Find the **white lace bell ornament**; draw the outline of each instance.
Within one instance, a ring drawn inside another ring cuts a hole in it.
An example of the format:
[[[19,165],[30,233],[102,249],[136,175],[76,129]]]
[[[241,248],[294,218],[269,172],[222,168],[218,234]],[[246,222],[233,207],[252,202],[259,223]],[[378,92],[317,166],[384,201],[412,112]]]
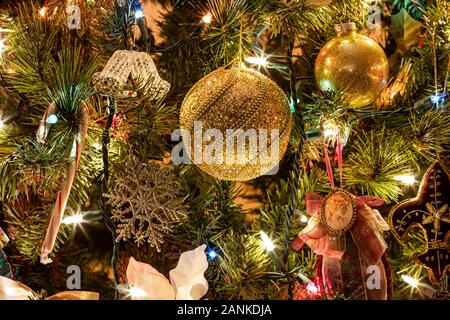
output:
[[[111,57],[104,68],[101,72],[95,74],[96,85],[98,90],[107,95],[113,96],[122,91],[126,84],[131,73],[131,70],[133,66],[133,56],[131,51],[125,50],[117,50]]]
[[[127,89],[131,86],[130,80],[143,89],[145,95],[152,100],[156,100],[161,98],[166,95],[170,88],[170,84],[161,78],[151,57],[148,53],[125,50],[117,50],[111,57],[103,70],[95,75],[95,79],[97,82],[97,89],[104,94],[112,97],[121,98],[135,96],[137,92],[131,92]]]
[[[161,98],[168,93],[170,89],[170,85],[168,82],[161,78],[151,57],[149,53],[143,52],[138,52],[133,52],[134,61],[133,66],[131,70],[131,76],[134,81],[142,85],[145,95],[153,100],[157,100]]]

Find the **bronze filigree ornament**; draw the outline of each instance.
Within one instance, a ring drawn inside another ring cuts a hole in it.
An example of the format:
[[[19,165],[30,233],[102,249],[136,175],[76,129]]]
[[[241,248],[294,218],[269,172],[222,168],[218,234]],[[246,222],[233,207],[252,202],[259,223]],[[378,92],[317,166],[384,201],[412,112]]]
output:
[[[445,277],[446,273],[450,267],[449,251],[450,229],[450,212],[448,203],[450,199],[450,176],[447,169],[436,159],[427,170],[421,182],[417,196],[414,198],[405,200],[399,203],[391,209],[389,216],[389,224],[394,235],[399,242],[403,242],[411,230],[416,227],[424,231],[427,246],[425,251],[415,254],[414,259],[417,264],[427,268],[429,274],[429,278],[432,283],[437,284]]]

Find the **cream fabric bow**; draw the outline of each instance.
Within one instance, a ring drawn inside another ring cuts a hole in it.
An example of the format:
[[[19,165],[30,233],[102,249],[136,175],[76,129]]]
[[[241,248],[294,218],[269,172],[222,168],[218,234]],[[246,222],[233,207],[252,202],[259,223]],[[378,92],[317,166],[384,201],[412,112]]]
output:
[[[0,300],[36,300],[38,299],[35,295],[32,289],[21,283],[2,276],[0,276]],[[51,296],[46,298],[45,300],[99,300],[99,294],[95,292],[83,291],[63,291]]]
[[[193,250],[182,253],[179,259],[177,266],[169,272],[170,281],[162,274],[148,264],[136,261],[133,257],[131,257],[126,271],[128,284],[137,289],[141,294],[132,296],[132,299],[141,300],[198,300],[206,294],[208,290],[208,282],[204,277],[204,273],[208,267],[208,261],[205,253],[206,245],[202,245]]]

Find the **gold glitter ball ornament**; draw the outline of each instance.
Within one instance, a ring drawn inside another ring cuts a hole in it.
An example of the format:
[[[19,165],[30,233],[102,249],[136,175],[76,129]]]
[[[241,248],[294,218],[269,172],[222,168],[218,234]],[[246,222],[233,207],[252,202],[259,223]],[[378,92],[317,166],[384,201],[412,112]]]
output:
[[[351,108],[360,108],[368,105],[374,102],[380,95],[383,89],[387,85],[389,74],[389,66],[387,58],[382,48],[374,41],[368,37],[356,33],[356,28],[354,23],[347,23],[336,26],[337,36],[327,43],[321,50],[318,55],[315,66],[315,75],[318,86],[323,91],[333,91],[340,92],[345,100]]]
[[[180,118],[184,147],[191,161],[205,172],[219,179],[225,180],[246,181],[265,174],[275,174],[280,160],[286,151],[290,136],[292,121],[289,103],[283,91],[270,79],[259,72],[248,68],[241,64],[236,64],[229,68],[219,68],[198,81],[186,96],[181,107]]]

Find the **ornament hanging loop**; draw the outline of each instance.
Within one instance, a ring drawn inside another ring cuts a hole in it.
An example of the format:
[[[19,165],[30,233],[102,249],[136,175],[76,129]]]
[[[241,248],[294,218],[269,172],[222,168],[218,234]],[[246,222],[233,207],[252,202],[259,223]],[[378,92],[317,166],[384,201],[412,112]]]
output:
[[[343,187],[343,158],[342,154],[343,150],[343,147],[341,139],[340,128],[337,126],[336,145],[335,157],[338,164],[339,176],[340,184],[339,188],[342,189]],[[329,179],[332,190],[335,192],[337,188],[335,186],[333,171],[329,157],[328,150],[328,146],[329,142],[325,138],[324,145],[324,156],[327,170],[327,174]]]

